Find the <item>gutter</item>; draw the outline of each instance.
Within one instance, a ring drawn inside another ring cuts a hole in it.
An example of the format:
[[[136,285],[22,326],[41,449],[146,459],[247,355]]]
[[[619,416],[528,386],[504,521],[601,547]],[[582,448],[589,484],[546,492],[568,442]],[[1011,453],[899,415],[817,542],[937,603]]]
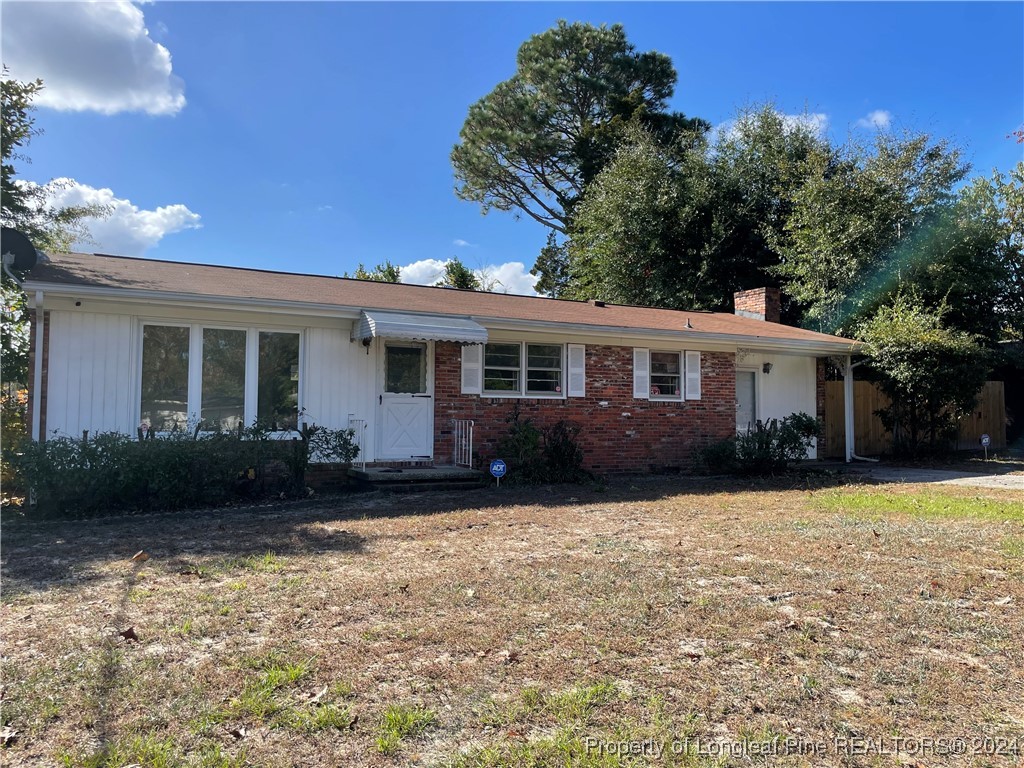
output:
[[[855,453],[854,418],[854,402],[853,369],[866,361],[860,361],[855,364],[851,363],[851,355],[846,355],[843,374],[844,382],[844,410],[845,432],[845,462],[850,463],[854,460],[877,463],[879,459],[859,456]]]
[[[439,315],[468,319],[496,329],[510,329],[569,330],[582,334],[607,334],[645,338],[653,337],[724,343],[770,351],[783,352],[799,351],[811,355],[855,354],[862,344],[855,341],[830,343],[804,339],[788,339],[755,335],[679,330],[650,329],[628,326],[609,326],[538,320],[523,320],[476,315],[459,315],[380,307],[372,307],[287,301],[250,297],[202,297],[195,294],[137,289],[112,289],[94,286],[60,284],[30,281],[25,282],[26,289],[46,290],[53,294],[69,297],[92,296],[121,300],[146,302],[176,302],[213,308],[230,307],[258,308],[265,311],[270,308],[295,314],[299,311],[332,317],[356,320],[362,310],[398,311],[407,314],[429,317]]]

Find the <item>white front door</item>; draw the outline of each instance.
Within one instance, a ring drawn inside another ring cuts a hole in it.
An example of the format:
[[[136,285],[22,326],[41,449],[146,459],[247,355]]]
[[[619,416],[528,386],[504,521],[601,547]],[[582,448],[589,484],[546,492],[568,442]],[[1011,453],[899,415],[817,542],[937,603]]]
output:
[[[738,432],[746,432],[753,427],[757,419],[756,406],[756,372],[751,370],[736,370],[736,416]]]
[[[433,438],[432,363],[429,344],[410,342],[384,342],[382,368],[380,372],[381,388],[378,413],[380,460],[423,460],[432,458]]]

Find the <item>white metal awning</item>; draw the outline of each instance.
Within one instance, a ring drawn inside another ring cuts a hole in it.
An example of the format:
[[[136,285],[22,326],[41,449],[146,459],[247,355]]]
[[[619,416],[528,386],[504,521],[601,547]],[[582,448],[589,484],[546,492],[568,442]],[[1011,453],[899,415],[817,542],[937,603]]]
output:
[[[419,315],[389,312],[364,310],[360,312],[359,321],[353,326],[352,335],[353,340],[361,340],[377,337],[394,339],[413,340],[451,341],[470,344],[479,344],[487,342],[488,334],[484,327],[470,319],[440,315]]]

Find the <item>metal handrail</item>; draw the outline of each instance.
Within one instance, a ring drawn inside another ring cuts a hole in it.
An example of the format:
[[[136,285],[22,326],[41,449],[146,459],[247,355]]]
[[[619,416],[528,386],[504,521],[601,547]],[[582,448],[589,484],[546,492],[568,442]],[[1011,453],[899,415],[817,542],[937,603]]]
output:
[[[473,433],[475,421],[466,419],[452,419],[454,437],[453,460],[454,465],[472,468],[473,464]]]

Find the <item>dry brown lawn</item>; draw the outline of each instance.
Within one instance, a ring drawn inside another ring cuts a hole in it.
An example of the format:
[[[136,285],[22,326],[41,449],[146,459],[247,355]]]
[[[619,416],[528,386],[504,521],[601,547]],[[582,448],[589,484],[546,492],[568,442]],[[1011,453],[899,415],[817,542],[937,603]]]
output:
[[[663,478],[592,487],[343,497],[304,507],[15,526],[3,530],[2,660],[3,764],[95,766],[590,765],[1018,765],[1024,737],[1024,494],[976,489],[841,485],[842,478],[757,482]],[[618,754],[617,742],[630,744],[634,755]]]

